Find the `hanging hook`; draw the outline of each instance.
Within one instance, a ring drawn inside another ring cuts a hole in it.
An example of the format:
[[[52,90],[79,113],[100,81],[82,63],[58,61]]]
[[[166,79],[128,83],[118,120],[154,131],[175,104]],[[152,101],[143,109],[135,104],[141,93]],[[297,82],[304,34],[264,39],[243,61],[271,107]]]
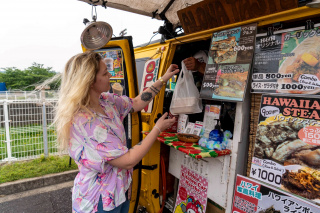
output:
[[[268,27],[267,36],[272,36],[273,35],[273,31],[274,31],[273,27]]]
[[[97,19],[97,15],[96,6],[94,5],[92,5],[92,13],[91,13],[93,21],[95,22]],[[93,15],[93,7],[95,10],[95,15]]]
[[[314,29],[314,22],[310,21],[312,20],[308,20],[306,21],[305,30],[309,30]]]

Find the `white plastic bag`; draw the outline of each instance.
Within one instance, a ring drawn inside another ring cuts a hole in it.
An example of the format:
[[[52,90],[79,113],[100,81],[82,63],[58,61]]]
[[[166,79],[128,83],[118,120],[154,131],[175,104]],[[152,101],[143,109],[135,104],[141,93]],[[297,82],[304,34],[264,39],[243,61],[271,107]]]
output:
[[[202,101],[201,101],[199,92],[197,88],[194,83],[194,79],[191,71],[188,71],[183,61],[181,64],[182,65],[182,69],[180,72],[173,95],[170,107],[170,111],[173,115],[180,114],[193,114],[202,112]]]

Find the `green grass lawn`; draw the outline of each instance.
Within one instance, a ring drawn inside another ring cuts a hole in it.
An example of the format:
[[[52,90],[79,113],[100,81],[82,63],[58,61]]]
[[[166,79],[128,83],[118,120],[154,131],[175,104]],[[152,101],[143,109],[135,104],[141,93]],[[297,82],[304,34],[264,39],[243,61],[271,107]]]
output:
[[[10,127],[10,133],[11,147],[12,157],[17,158],[27,158],[31,156],[39,156],[44,153],[43,130],[41,125],[31,125],[33,126],[15,127]],[[53,128],[48,128],[47,132],[48,144],[48,153],[55,153],[58,151],[56,147],[56,134]],[[0,128],[0,161],[8,157],[7,154],[7,144],[5,143],[6,139],[6,133],[5,128]]]
[[[0,163],[3,162],[0,166],[0,184],[3,183],[28,178],[42,176],[48,174],[61,172],[76,169],[77,167],[73,160],[71,166],[69,166],[69,156],[67,155],[62,156],[50,155],[50,153],[57,153],[58,151],[56,144],[56,134],[53,128],[48,127],[47,129],[48,147],[49,157],[44,157],[43,129],[42,125],[29,125],[31,126],[15,127],[10,127],[11,150],[13,158],[17,158],[17,161],[12,161],[6,164],[3,160],[8,157],[7,153],[6,134],[5,128],[0,128]],[[37,158],[32,160],[25,160],[29,158]],[[20,160],[24,158],[24,161]]]
[[[72,159],[71,165],[69,168],[69,155],[59,156],[50,156],[46,158],[42,155],[41,157],[33,160],[23,161],[17,161],[9,163],[0,164],[0,184],[3,183],[22,179],[26,178],[37,177],[42,176],[48,174],[57,173],[65,171],[77,169],[77,166]]]

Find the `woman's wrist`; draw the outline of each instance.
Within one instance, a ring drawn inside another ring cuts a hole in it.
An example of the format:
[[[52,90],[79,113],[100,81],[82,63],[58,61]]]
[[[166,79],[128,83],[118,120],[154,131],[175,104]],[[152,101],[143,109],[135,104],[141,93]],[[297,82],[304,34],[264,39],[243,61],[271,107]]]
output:
[[[168,80],[167,80],[163,77],[165,76],[159,78],[160,83],[161,81],[162,86],[166,85]]]
[[[154,127],[158,132],[159,130],[159,135],[161,132],[160,128],[155,125]]]

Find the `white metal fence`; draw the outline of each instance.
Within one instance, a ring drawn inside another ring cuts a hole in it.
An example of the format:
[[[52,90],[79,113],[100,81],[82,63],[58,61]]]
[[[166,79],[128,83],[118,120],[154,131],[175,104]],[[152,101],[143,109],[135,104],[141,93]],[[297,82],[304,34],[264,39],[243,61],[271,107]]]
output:
[[[0,91],[0,100],[30,100],[47,99],[58,99],[58,95],[57,91],[52,90],[47,91],[44,90],[40,91]]]
[[[30,98],[22,99],[10,99],[0,100],[0,161],[4,161],[21,160],[31,158],[37,158],[42,154],[46,155],[51,154],[57,154],[58,152],[56,145],[56,136],[54,128],[49,125],[53,122],[54,114],[54,108],[57,101],[55,98],[51,99],[44,98],[43,94],[34,99]],[[34,93],[34,95],[40,95],[35,93]]]

